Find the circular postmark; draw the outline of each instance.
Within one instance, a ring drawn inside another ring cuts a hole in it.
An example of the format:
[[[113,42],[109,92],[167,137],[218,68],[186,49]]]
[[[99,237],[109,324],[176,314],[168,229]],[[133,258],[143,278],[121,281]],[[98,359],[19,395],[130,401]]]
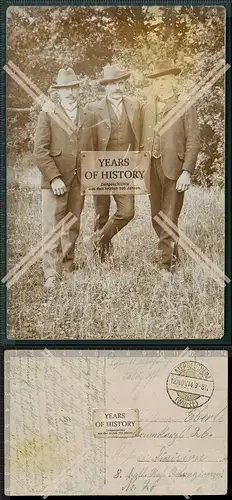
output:
[[[202,364],[195,361],[184,361],[175,367],[168,376],[166,386],[169,396],[174,403],[183,408],[192,409],[197,408],[207,403],[213,394],[214,386],[214,381],[207,367]]]

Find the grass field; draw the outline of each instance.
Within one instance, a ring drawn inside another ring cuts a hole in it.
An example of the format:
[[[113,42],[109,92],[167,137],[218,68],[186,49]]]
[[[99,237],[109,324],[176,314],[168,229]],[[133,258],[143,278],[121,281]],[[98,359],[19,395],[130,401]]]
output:
[[[182,265],[168,282],[161,278],[152,265],[152,259],[157,241],[150,219],[148,196],[138,196],[136,200],[136,214],[134,220],[114,238],[114,254],[112,260],[102,265],[93,260],[90,248],[85,245],[84,238],[92,233],[94,215],[92,198],[87,196],[82,217],[81,233],[76,249],[76,262],[80,267],[66,281],[62,281],[54,293],[50,296],[43,290],[43,278],[41,262],[35,264],[8,290],[8,339],[210,339],[220,338],[223,334],[224,291],[201,266],[181,249]],[[192,187],[186,195],[179,226],[198,247],[222,270],[224,269],[224,192],[214,188],[208,190]],[[22,184],[8,188],[8,271],[41,239],[41,192],[37,185]]]

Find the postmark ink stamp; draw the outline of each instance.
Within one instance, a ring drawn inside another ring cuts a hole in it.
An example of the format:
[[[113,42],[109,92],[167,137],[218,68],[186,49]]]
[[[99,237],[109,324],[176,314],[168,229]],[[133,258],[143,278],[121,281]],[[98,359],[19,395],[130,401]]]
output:
[[[206,366],[195,361],[184,361],[175,367],[168,376],[166,384],[167,391],[169,396],[174,403],[183,408],[190,409],[197,408],[207,403],[213,394],[214,388],[214,383],[212,375]]]

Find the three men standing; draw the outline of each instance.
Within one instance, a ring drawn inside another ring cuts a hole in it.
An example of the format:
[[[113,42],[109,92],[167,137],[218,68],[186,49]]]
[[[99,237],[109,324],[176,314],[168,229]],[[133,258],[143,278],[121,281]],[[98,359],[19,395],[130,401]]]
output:
[[[95,113],[96,120],[97,151],[139,151],[140,137],[140,106],[138,101],[125,96],[125,81],[130,77],[130,73],[120,69],[117,65],[109,65],[104,68],[104,78],[99,81],[106,89],[106,95],[100,102],[96,102],[88,105],[88,108]],[[99,252],[101,260],[104,260],[107,253],[109,252],[111,240],[134,216],[134,195],[128,194],[115,194],[113,196],[116,203],[116,211],[109,219],[110,203],[110,195],[95,195],[94,199],[96,220],[95,227],[94,243]]]
[[[177,245],[167,230],[163,229],[155,219],[161,210],[176,227],[184,199],[184,192],[189,188],[191,181],[191,175],[195,167],[200,145],[196,108],[192,106],[185,110],[184,103],[178,106],[178,98],[175,92],[176,75],[180,73],[180,69],[172,66],[168,63],[162,63],[150,77],[153,79],[150,97],[142,110],[142,127],[141,150],[149,151],[151,155],[150,178],[150,200],[152,221],[153,227],[159,239],[158,246],[158,251],[154,258],[158,267],[164,275],[168,272],[173,271],[179,259]]]
[[[36,132],[34,152],[36,163],[42,174],[42,215],[43,239],[69,211],[76,217],[76,221],[68,231],[63,231],[60,238],[63,270],[70,271],[73,267],[74,249],[80,226],[80,219],[84,201],[81,191],[80,151],[137,151],[142,150],[150,152],[151,157],[150,174],[150,199],[152,223],[159,239],[155,263],[164,273],[172,271],[178,261],[178,248],[167,230],[162,229],[155,219],[161,210],[171,222],[177,226],[184,198],[184,193],[190,185],[192,172],[195,167],[200,144],[196,110],[194,106],[176,113],[178,98],[175,94],[175,79],[181,70],[166,63],[156,69],[155,73],[149,76],[153,79],[150,97],[140,113],[139,102],[125,96],[125,82],[131,74],[121,69],[116,65],[109,65],[104,68],[104,78],[99,82],[106,87],[106,96],[100,101],[89,104],[85,110],[77,103],[79,82],[72,68],[61,69],[58,74],[57,83],[52,87],[58,89],[61,105],[54,107],[54,117],[46,111],[40,111]],[[115,194],[116,212],[110,217],[110,195],[95,195],[94,200],[96,220],[93,241],[102,261],[110,250],[111,240],[134,216],[134,194]],[[46,288],[54,288],[57,271],[59,241],[50,246],[43,256],[43,265]],[[63,113],[75,128],[71,134],[54,119]]]

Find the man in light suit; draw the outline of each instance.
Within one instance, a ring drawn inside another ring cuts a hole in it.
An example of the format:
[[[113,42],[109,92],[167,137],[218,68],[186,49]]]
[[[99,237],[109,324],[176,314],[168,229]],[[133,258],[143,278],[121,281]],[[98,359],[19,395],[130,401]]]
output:
[[[186,110],[175,120],[168,118],[167,129],[162,131],[162,126],[157,133],[155,126],[165,120],[178,103],[178,98],[175,93],[176,79],[181,70],[166,61],[157,67],[155,72],[149,76],[153,81],[149,101],[142,107],[142,127],[141,150],[149,151],[151,155],[150,176],[150,199],[152,223],[158,237],[158,250],[155,256],[155,262],[160,272],[165,276],[174,271],[179,258],[177,245],[168,232],[163,229],[153,218],[161,211],[177,226],[183,203],[185,191],[189,188],[191,181],[191,175],[194,170],[200,146],[199,131],[196,109],[192,106]]]
[[[52,107],[52,114],[44,109],[39,114],[35,137],[34,150],[34,156],[36,164],[42,175],[41,183],[42,191],[42,234],[44,239],[66,215],[71,212],[77,219],[69,230],[61,231],[59,241],[50,244],[50,248],[43,253],[43,267],[46,289],[54,289],[57,280],[59,264],[59,249],[61,245],[61,262],[63,274],[69,273],[73,268],[73,264],[75,244],[80,228],[80,219],[85,198],[81,194],[81,174],[80,151],[93,151],[96,146],[94,140],[94,114],[82,108],[78,103],[78,97],[80,82],[77,78],[72,68],[59,70],[57,81],[52,87],[59,92],[60,104]],[[73,133],[69,134],[70,127],[67,132],[67,123],[73,126]],[[61,118],[61,122],[65,124],[65,129],[56,120]]]
[[[88,109],[94,112],[96,119],[97,151],[103,151],[139,151],[140,135],[140,106],[138,101],[125,96],[125,82],[130,76],[129,72],[121,69],[116,65],[108,65],[104,67],[104,77],[99,82],[105,86],[106,92],[105,97],[101,101],[92,103],[88,105]],[[110,250],[111,244],[111,239],[126,225],[130,222],[134,215],[134,195],[128,194],[116,194],[113,195],[117,208],[115,213],[109,219],[110,201],[110,195],[95,195],[94,200],[96,217],[95,228],[94,243],[99,253],[102,262]]]

